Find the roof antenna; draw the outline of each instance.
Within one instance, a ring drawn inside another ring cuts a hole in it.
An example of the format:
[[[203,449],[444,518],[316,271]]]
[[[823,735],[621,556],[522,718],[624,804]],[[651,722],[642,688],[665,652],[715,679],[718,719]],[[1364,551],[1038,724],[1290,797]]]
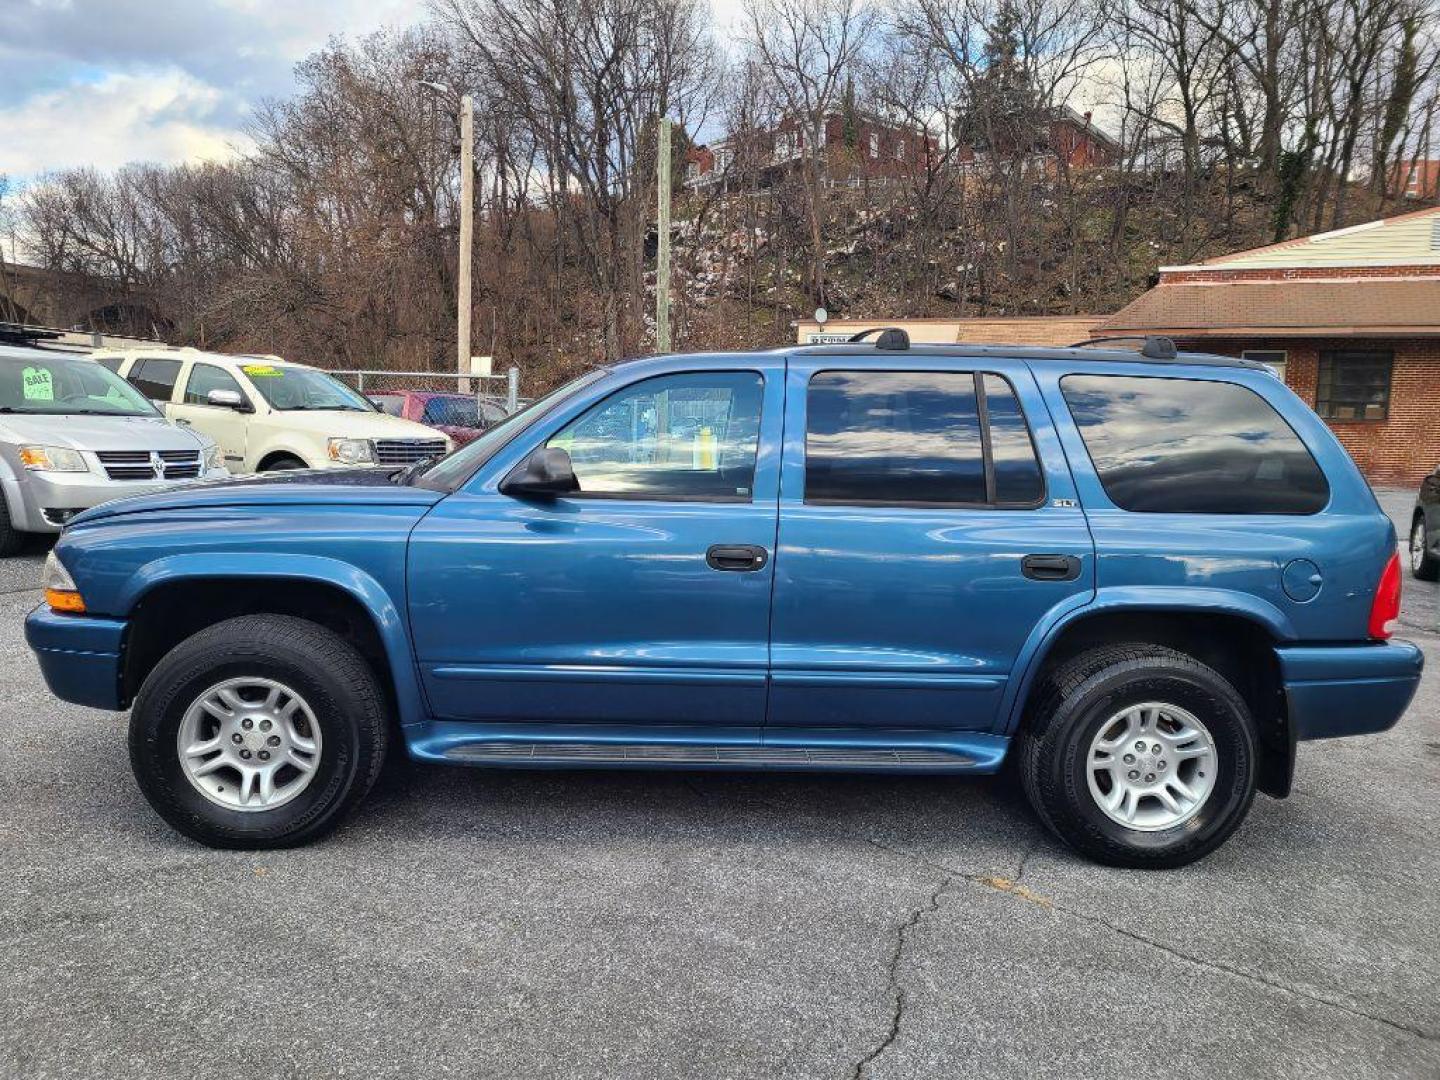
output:
[[[887,328],[873,328],[862,331],[850,337],[849,343],[861,343],[870,335],[879,333],[875,343],[877,349],[889,351],[904,351],[910,349],[910,340],[906,331],[900,328],[891,327]]]

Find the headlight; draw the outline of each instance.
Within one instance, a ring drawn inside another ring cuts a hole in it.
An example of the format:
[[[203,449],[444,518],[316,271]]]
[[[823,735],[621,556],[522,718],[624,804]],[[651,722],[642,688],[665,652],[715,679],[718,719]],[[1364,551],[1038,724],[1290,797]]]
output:
[[[222,468],[221,452],[218,445],[212,445],[204,450],[204,471],[212,471]]]
[[[328,440],[328,456],[330,460],[348,465],[373,463],[375,459],[373,447],[369,440],[336,437]]]
[[[51,551],[48,555],[43,568],[43,585],[46,602],[54,611],[66,613],[84,613],[86,609],[84,601],[73,579],[55,553]]]
[[[23,445],[18,449],[21,462],[27,470],[41,472],[85,472],[89,469],[80,453],[68,448],[39,445]]]

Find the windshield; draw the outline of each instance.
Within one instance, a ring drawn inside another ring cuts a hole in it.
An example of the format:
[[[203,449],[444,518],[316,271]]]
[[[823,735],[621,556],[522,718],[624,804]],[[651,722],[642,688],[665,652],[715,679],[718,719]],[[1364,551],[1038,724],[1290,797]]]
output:
[[[154,416],[158,413],[139,392],[115,374],[89,358],[37,352],[32,355],[0,357],[0,414]]]
[[[424,471],[416,482],[418,486],[439,490],[453,491],[498,450],[532,423],[541,418],[575,392],[605,375],[608,369],[600,368],[588,372],[531,403],[484,432],[480,437],[452,453]]]
[[[243,371],[269,405],[281,411],[348,411],[375,412],[376,408],[367,398],[326,373],[315,369],[258,362],[241,366]]]

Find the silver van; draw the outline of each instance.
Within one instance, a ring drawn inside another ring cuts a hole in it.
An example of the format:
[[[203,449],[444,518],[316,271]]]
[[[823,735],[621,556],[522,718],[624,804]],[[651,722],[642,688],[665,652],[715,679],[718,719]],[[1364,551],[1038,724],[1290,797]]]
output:
[[[27,533],[57,533],[78,512],[120,497],[151,492],[193,479],[226,477],[214,440],[171,424],[142,395],[122,379],[83,355],[33,346],[0,344],[0,555],[14,554]]]

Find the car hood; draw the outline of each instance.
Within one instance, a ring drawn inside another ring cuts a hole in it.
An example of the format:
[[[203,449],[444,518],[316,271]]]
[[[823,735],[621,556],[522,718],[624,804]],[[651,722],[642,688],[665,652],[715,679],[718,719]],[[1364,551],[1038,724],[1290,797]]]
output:
[[[270,415],[271,423],[282,423],[287,428],[303,430],[334,437],[369,439],[433,439],[445,436],[433,428],[412,421],[382,413],[367,413],[344,410],[307,411],[303,410],[274,410]]]
[[[107,502],[72,519],[72,527],[115,517],[162,511],[186,511],[228,507],[273,505],[280,506],[341,504],[353,506],[378,505],[428,507],[443,498],[445,493],[392,482],[399,469],[388,468],[299,470],[191,483],[179,488]]]
[[[16,443],[33,443],[65,447],[79,451],[112,450],[145,450],[149,451],[180,450],[193,451],[209,442],[157,416],[30,415],[0,414],[0,440]]]

